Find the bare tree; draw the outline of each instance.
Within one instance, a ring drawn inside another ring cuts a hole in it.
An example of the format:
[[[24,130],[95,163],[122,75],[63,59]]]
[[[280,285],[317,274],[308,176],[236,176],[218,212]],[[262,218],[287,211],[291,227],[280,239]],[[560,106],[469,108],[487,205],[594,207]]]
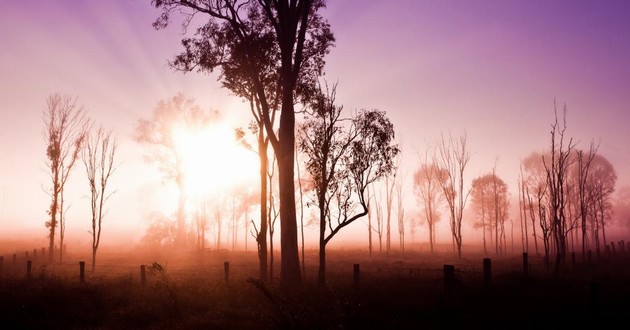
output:
[[[324,0],[273,1],[269,0],[253,1],[243,0],[221,1],[155,0],[151,4],[163,10],[162,15],[153,24],[156,29],[167,27],[171,12],[183,13],[186,17],[183,24],[187,27],[195,14],[207,15],[209,22],[197,30],[195,37],[184,39],[182,43],[186,50],[171,63],[178,70],[211,72],[215,69],[221,69],[220,77],[225,87],[242,97],[249,97],[253,92],[261,106],[265,128],[278,160],[279,174],[281,237],[281,276],[283,284],[301,283],[298,247],[294,181],[295,123],[294,105],[299,98],[308,97],[313,88],[316,77],[321,75],[325,63],[324,58],[335,41],[327,22],[317,12],[326,5]],[[274,99],[279,101],[281,113],[278,132],[275,132],[270,117],[274,110]]]
[[[108,187],[109,179],[115,170],[114,161],[118,143],[111,135],[111,131],[106,132],[101,126],[95,133],[88,137],[82,157],[85,168],[90,189],[91,228],[92,244],[92,272],[94,272],[96,267],[96,255],[100,243],[102,228],[102,222],[106,212],[104,209],[106,203],[114,192],[109,192]]]
[[[446,170],[439,179],[441,189],[448,206],[450,214],[450,228],[454,243],[456,245],[458,257],[461,258],[462,236],[461,230],[463,213],[469,194],[471,190],[464,188],[464,173],[470,159],[470,154],[467,149],[466,144],[466,136],[465,134],[455,141],[451,135],[447,141],[443,135],[438,146],[438,155],[437,160],[442,168]]]
[[[567,202],[566,182],[569,168],[575,159],[572,156],[575,145],[572,139],[565,141],[566,123],[566,105],[563,109],[563,119],[561,127],[557,115],[557,107],[554,102],[554,108],[555,120],[551,127],[551,148],[550,159],[542,158],[546,173],[549,198],[549,210],[551,229],[554,236],[557,251],[556,266],[562,261],[566,254],[567,246],[566,239],[569,228],[565,210]]]
[[[405,249],[405,232],[406,222],[404,204],[404,196],[403,185],[404,179],[401,175],[398,180],[396,184],[397,212],[397,218],[399,238],[399,248],[404,255]]]
[[[427,224],[429,236],[429,244],[431,253],[433,253],[435,245],[436,225],[439,220],[439,207],[443,204],[444,200],[440,183],[440,178],[446,177],[445,169],[440,168],[438,164],[434,162],[435,156],[430,157],[427,153],[423,162],[414,174],[414,193],[416,197],[423,206],[425,220]]]
[[[52,185],[50,189],[51,202],[48,214],[51,219],[45,223],[49,230],[49,262],[54,260],[55,233],[58,226],[60,243],[59,258],[62,262],[65,228],[65,214],[66,209],[64,195],[65,187],[68,179],[80,154],[86,139],[89,122],[84,106],[77,103],[78,98],[57,93],[47,97],[47,107],[43,114],[45,129],[45,137],[47,146],[46,151],[47,160],[46,165],[49,171]]]

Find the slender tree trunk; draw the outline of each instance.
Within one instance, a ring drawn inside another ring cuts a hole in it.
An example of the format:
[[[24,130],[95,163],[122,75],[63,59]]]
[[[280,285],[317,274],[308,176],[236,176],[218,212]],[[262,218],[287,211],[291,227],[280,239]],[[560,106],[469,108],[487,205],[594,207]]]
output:
[[[267,281],[269,272],[267,266],[267,233],[268,227],[267,214],[268,210],[267,199],[267,173],[268,169],[267,144],[262,135],[262,127],[259,131],[258,151],[260,163],[260,170],[259,174],[260,178],[260,230],[257,234],[256,241],[257,241],[259,262],[259,274],[261,281]]]
[[[278,149],[276,153],[278,159],[279,179],[280,211],[281,249],[281,283],[284,285],[301,284],[301,276],[298,249],[297,225],[295,201],[294,172],[295,134],[295,116],[293,106],[293,85],[288,78],[283,83],[283,98],[278,135],[279,139]]]

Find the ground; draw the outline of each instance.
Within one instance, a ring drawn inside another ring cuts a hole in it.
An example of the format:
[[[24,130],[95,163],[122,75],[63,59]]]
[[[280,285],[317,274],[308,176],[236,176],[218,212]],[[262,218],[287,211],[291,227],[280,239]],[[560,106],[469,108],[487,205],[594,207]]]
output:
[[[624,316],[630,305],[630,252],[593,256],[590,261],[580,255],[567,258],[559,268],[545,266],[544,257],[528,255],[528,273],[524,274],[522,252],[490,257],[491,277],[484,281],[483,255],[477,252],[464,254],[462,258],[447,252],[433,253],[409,249],[405,252],[374,253],[371,258],[365,250],[333,250],[328,253],[328,279],[326,288],[316,286],[317,254],[315,250],[306,251],[303,287],[282,289],[277,279],[279,272],[276,266],[273,281],[265,284],[257,280],[257,259],[254,252],[232,252],[224,250],[180,251],[165,250],[149,252],[138,248],[125,251],[109,251],[99,255],[96,272],[92,274],[89,259],[81,282],[79,263],[81,256],[68,254],[62,263],[48,263],[31,255],[31,276],[27,276],[25,255],[4,257],[0,286],[0,315],[8,328],[101,329],[310,329],[346,328],[351,329],[395,328],[452,329],[465,328],[564,328],[574,325],[600,326],[626,320]],[[444,265],[454,265],[454,281],[445,281]],[[140,265],[144,265],[146,281],[142,281]],[[359,265],[359,274],[354,273],[354,265]],[[226,261],[230,270],[226,281]]]

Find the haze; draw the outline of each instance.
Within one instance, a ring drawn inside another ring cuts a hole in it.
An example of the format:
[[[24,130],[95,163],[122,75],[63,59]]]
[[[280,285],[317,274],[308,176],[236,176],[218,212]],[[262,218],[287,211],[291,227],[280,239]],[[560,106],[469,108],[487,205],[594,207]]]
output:
[[[466,132],[472,157],[465,179],[467,186],[476,177],[495,169],[511,190],[512,205],[518,204],[517,181],[520,161],[535,151],[540,152],[549,148],[554,101],[567,106],[567,134],[587,150],[591,141],[601,144],[597,153],[607,158],[617,171],[617,188],[630,185],[630,154],[628,150],[630,114],[630,26],[627,22],[630,6],[626,1],[482,1],[355,1],[331,1],[323,14],[329,21],[338,41],[326,59],[326,79],[339,82],[337,101],[349,111],[369,107],[386,111],[394,126],[402,151],[401,173],[406,176],[406,213],[412,217],[420,211],[412,191],[411,178],[428,144],[449,131],[456,136]],[[148,150],[132,139],[138,119],[149,118],[156,104],[181,92],[194,99],[203,110],[218,110],[225,131],[247,126],[251,118],[248,106],[219,85],[216,75],[186,74],[172,70],[166,62],[181,51],[182,32],[176,23],[158,32],[151,25],[160,12],[143,1],[2,1],[0,11],[0,240],[23,238],[44,243],[48,234],[44,225],[50,201],[42,117],[48,95],[58,92],[77,96],[94,121],[113,131],[120,143],[116,172],[110,184],[116,191],[107,205],[103,245],[138,244],[155,213],[171,215],[178,209],[174,183],[164,182],[157,168],[143,159]],[[68,242],[89,244],[88,187],[81,167],[71,177],[66,198],[71,206],[67,214]],[[359,220],[340,236],[338,245],[358,243],[365,247],[366,223]],[[255,156],[248,172],[245,166],[235,175],[255,180],[257,167]],[[414,240],[418,243],[426,241],[426,227],[417,226]],[[316,245],[317,229],[306,228],[307,244]],[[439,240],[450,241],[448,227],[438,229]],[[478,239],[479,234],[463,219],[467,234]]]

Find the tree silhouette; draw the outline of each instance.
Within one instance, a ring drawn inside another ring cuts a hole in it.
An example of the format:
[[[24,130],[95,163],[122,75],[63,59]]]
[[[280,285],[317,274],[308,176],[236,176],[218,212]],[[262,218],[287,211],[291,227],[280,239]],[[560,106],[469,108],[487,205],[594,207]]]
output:
[[[161,15],[153,24],[155,28],[165,28],[168,24],[171,13],[176,11],[185,15],[184,25],[187,26],[194,15],[201,14],[208,16],[208,22],[196,30],[195,37],[182,40],[184,52],[176,57],[170,64],[178,70],[210,72],[220,69],[220,78],[224,86],[239,96],[248,100],[254,95],[256,102],[260,104],[264,126],[278,160],[279,176],[281,236],[281,281],[287,285],[301,282],[297,236],[294,179],[295,118],[294,105],[297,100],[309,97],[314,89],[316,78],[322,74],[325,56],[334,42],[334,38],[326,21],[317,12],[326,5],[324,0],[273,1],[269,0],[252,1],[244,0],[185,1],[181,0],[153,0],[152,5],[163,10]],[[279,109],[281,113],[277,135],[271,119],[272,113]]]
[[[86,139],[89,122],[84,106],[77,103],[77,98],[57,93],[47,97],[47,107],[43,114],[45,129],[45,135],[47,147],[46,152],[47,159],[46,163],[52,183],[50,194],[52,200],[48,212],[51,219],[45,223],[49,230],[49,262],[54,260],[55,235],[56,229],[59,225],[60,250],[58,255],[62,262],[65,227],[65,201],[64,196],[65,186],[84,145]]]
[[[186,221],[185,206],[188,198],[185,185],[186,181],[185,162],[182,152],[177,143],[177,132],[199,132],[206,128],[217,114],[202,111],[193,99],[186,98],[181,92],[168,99],[159,101],[155,107],[150,119],[140,119],[137,123],[134,137],[137,142],[149,147],[149,151],[145,158],[149,162],[156,164],[166,180],[174,180],[177,185],[179,194],[177,217],[177,234],[176,245],[181,246],[185,243],[186,229],[185,225]]]
[[[461,231],[463,212],[471,189],[464,190],[464,173],[470,159],[470,155],[466,145],[466,135],[462,135],[457,141],[451,136],[449,136],[448,142],[443,135],[438,145],[438,160],[441,168],[447,170],[440,173],[439,181],[442,192],[448,206],[450,214],[450,227],[453,240],[457,250],[458,255],[461,259],[462,235]]]
[[[86,171],[90,192],[91,227],[92,243],[92,272],[95,272],[96,262],[96,255],[100,242],[102,226],[102,222],[106,212],[104,209],[105,204],[113,192],[107,190],[110,177],[115,172],[114,163],[114,158],[118,145],[116,139],[111,137],[111,132],[105,132],[101,126],[95,133],[88,136],[82,158]]]
[[[312,109],[305,122],[300,128],[299,148],[307,155],[306,168],[313,181],[312,188],[315,203],[319,211],[319,260],[318,285],[323,286],[326,282],[326,245],[341,229],[368,214],[367,190],[368,186],[391,173],[395,166],[393,160],[399,152],[398,146],[393,144],[394,132],[393,126],[383,111],[373,110],[363,110],[349,120],[341,117],[342,106],[335,105],[336,85],[329,91],[321,91],[312,104]]]

